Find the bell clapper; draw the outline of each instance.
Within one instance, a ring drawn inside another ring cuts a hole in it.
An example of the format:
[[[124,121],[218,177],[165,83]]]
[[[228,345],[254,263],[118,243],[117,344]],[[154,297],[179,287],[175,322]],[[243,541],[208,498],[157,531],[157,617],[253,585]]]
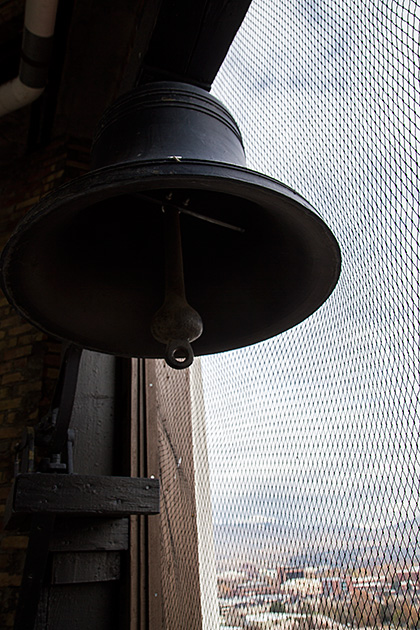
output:
[[[168,203],[162,206],[165,218],[165,296],[163,304],[153,317],[151,324],[151,331],[153,336],[157,341],[166,344],[165,359],[169,366],[176,369],[183,369],[189,367],[195,357],[190,343],[202,335],[203,324],[199,313],[189,305],[186,299],[185,292],[179,210]],[[171,201],[172,193],[167,200]]]

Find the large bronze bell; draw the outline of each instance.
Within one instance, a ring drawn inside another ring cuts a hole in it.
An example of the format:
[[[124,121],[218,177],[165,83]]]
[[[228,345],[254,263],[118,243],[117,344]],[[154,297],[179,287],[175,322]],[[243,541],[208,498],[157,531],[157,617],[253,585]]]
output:
[[[220,352],[259,342],[291,328],[309,316],[328,298],[337,281],[340,269],[340,251],[333,234],[308,203],[295,192],[276,181],[246,168],[243,146],[238,126],[223,105],[206,91],[187,84],[164,82],[147,85],[118,99],[101,120],[92,151],[93,171],[50,193],[26,216],[7,244],[2,257],[3,288],[8,298],[21,314],[38,327],[58,337],[87,348],[121,356],[165,357],[173,367],[184,367],[192,361],[191,341],[197,355]]]

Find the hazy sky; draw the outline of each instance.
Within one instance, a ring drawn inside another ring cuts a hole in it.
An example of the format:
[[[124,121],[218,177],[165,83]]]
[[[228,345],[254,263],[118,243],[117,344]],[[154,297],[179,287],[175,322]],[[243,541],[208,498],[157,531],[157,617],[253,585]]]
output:
[[[274,177],[297,190],[312,203],[335,234],[341,249],[344,267],[336,290],[318,312],[289,332],[251,348],[202,359],[213,491],[217,500],[238,496],[253,488],[287,490],[292,519],[339,519],[351,516],[367,528],[419,518],[419,427],[417,405],[419,390],[419,343],[418,328],[419,212],[418,173],[420,130],[418,58],[419,4],[411,1],[401,5],[372,2],[255,0],[217,78],[213,91],[234,115],[243,133],[249,166]],[[258,513],[257,499],[250,506],[250,512]]]

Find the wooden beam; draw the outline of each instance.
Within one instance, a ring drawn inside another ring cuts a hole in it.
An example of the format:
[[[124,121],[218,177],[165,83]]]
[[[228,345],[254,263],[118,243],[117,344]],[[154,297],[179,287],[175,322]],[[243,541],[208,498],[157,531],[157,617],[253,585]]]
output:
[[[101,551],[83,551],[81,552],[70,552],[57,553],[53,555],[52,562],[51,584],[76,584],[112,581],[120,579],[121,563],[121,554],[116,551],[111,551],[107,552]]]
[[[251,0],[163,0],[159,15],[139,77],[139,83],[162,80],[184,81],[209,90],[249,7]]]
[[[8,504],[8,512],[5,516],[6,525],[10,528],[16,527],[16,516],[31,514],[51,514],[71,516],[90,515],[106,517],[122,517],[134,514],[157,514],[159,510],[159,481],[155,479],[103,476],[54,474],[46,473],[29,473],[20,475],[15,478],[12,490],[12,499]]]
[[[54,526],[55,516],[52,514],[38,514],[33,517],[31,527],[22,580],[16,612],[14,630],[28,630],[33,628],[37,615],[39,601],[41,594],[47,565],[49,544]]]
[[[57,518],[55,524],[49,548],[49,552],[94,551],[127,551],[129,547],[129,518],[108,519],[93,517],[72,517],[71,519],[65,518]]]

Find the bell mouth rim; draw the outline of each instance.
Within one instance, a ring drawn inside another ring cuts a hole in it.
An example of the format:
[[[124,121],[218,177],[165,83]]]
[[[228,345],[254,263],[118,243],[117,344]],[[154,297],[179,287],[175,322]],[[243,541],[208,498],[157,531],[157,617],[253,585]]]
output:
[[[299,193],[291,187],[274,178],[243,166],[228,163],[194,159],[184,159],[179,156],[171,156],[167,159],[141,161],[133,161],[109,165],[90,171],[56,188],[42,197],[22,219],[12,234],[1,255],[1,262],[5,253],[16,234],[22,231],[31,223],[48,212],[52,212],[63,206],[68,206],[86,200],[80,207],[88,206],[110,196],[115,197],[121,194],[128,194],[152,189],[149,184],[153,182],[153,189],[181,188],[187,186],[197,190],[213,190],[230,193],[223,188],[209,188],[204,183],[228,182],[233,194],[238,186],[243,193],[243,186],[264,191],[271,196],[283,196],[322,223],[331,238],[335,242],[341,263],[340,249],[337,240],[320,213]],[[116,194],[109,195],[111,189]],[[163,178],[170,177],[170,181]]]
[[[9,279],[9,267],[16,263],[14,249],[22,235],[36,222],[61,209],[71,210],[73,206],[80,210],[110,197],[110,191],[113,197],[149,190],[192,188],[196,190],[220,192],[239,196],[252,201],[256,195],[263,195],[262,205],[266,211],[277,200],[285,199],[293,205],[300,217],[322,236],[331,256],[331,266],[329,278],[319,299],[313,302],[310,309],[302,305],[303,316],[290,325],[278,330],[261,329],[258,337],[246,343],[229,346],[214,350],[198,350],[195,355],[199,356],[234,350],[270,339],[294,327],[309,317],[330,297],[339,279],[341,268],[341,252],[335,236],[316,210],[295,190],[266,175],[238,165],[202,160],[183,159],[174,157],[170,159],[130,162],[107,166],[89,172],[51,191],[32,208],[17,227],[4,248],[0,258],[1,286],[10,303],[31,323],[48,334],[83,347],[89,350],[122,356],[143,356],[147,358],[161,358],[160,356],[129,354],[125,352],[115,352],[92,345],[76,343],[42,325],[15,300],[14,292]]]

